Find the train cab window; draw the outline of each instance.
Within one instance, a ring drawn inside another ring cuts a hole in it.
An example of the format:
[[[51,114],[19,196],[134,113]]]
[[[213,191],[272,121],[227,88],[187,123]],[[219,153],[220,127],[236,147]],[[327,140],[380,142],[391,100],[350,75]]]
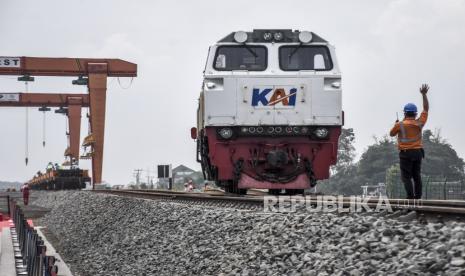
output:
[[[322,71],[327,71],[331,70],[333,66],[328,48],[325,46],[314,46],[291,45],[287,46],[283,46],[279,48],[279,56],[280,68],[284,71],[313,70]]]
[[[249,71],[262,71],[266,70],[267,66],[267,48],[263,46],[242,45],[240,46],[233,45],[229,46],[222,46],[218,47],[215,57],[214,65],[214,69],[220,71],[244,70]]]

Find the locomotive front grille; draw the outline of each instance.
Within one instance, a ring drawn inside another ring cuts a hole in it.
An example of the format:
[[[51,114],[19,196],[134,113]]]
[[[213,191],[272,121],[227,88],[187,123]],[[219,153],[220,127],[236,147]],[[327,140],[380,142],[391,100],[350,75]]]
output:
[[[330,128],[323,126],[304,126],[275,125],[271,126],[247,126],[225,127],[217,127],[217,135],[219,139],[223,140],[227,140],[234,139],[240,137],[308,137],[312,139],[319,140],[325,140],[329,139],[330,133]],[[228,135],[224,135],[226,132]]]

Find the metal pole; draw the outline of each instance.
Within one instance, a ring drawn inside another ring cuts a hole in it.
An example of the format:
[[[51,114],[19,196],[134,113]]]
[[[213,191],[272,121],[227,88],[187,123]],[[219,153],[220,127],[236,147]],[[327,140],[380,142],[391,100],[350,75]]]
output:
[[[443,199],[446,200],[446,192],[447,178],[445,178],[443,186]]]
[[[428,193],[429,181],[430,177],[428,176],[426,179],[426,183],[425,187],[424,191],[425,189],[425,199],[428,199]]]
[[[10,196],[8,195],[6,196],[7,200],[7,210],[8,214],[10,217],[11,219],[10,206]]]

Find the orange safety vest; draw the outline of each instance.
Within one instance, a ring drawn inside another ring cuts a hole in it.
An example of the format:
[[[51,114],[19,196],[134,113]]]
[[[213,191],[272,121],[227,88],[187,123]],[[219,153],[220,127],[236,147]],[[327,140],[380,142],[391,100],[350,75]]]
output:
[[[426,122],[427,118],[427,112],[423,111],[418,119],[409,118],[395,124],[390,133],[392,137],[393,136],[397,135],[398,139],[398,146],[399,150],[416,149],[420,149],[423,147],[422,140],[422,129]]]

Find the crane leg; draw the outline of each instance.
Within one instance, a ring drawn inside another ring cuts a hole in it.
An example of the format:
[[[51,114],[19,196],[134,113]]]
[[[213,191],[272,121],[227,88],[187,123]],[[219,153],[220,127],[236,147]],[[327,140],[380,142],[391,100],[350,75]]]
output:
[[[92,176],[93,188],[95,188],[95,184],[102,183],[103,154],[104,144],[105,118],[106,99],[107,77],[107,64],[103,63],[99,64],[91,63],[88,65],[89,75],[88,87],[90,98],[90,115],[91,131],[95,139],[95,143],[93,144],[92,171]]]
[[[75,160],[74,162],[79,162],[80,137],[81,119],[81,112],[82,98],[79,98],[70,98],[69,100],[68,111],[69,133],[70,150],[71,158],[71,163],[73,163],[73,159]]]

